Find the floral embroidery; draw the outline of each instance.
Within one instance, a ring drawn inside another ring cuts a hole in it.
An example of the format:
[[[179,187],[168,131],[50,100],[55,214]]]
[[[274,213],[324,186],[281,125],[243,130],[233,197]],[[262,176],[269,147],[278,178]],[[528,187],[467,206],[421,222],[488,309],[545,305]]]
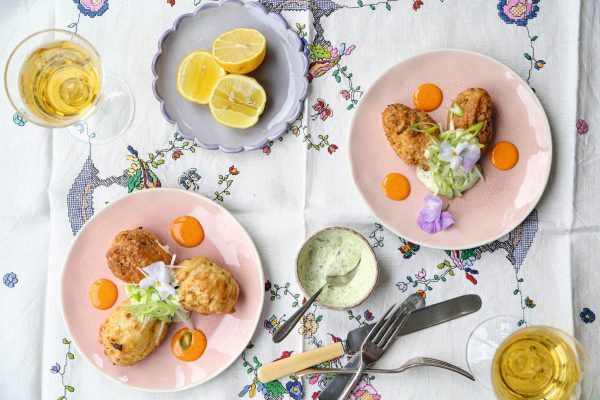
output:
[[[250,363],[246,358],[246,353],[242,352],[243,367],[247,368],[247,374],[254,374],[252,383],[245,385],[238,395],[241,399],[247,395],[249,398],[253,398],[257,392],[261,393],[265,399],[274,399],[281,400],[286,394],[291,398],[295,400],[301,400],[303,393],[303,387],[301,381],[295,376],[290,376],[288,381],[285,386],[278,380],[265,383],[261,382],[257,376],[257,370],[263,365],[255,355]],[[281,357],[273,361],[288,357],[293,353],[289,351],[284,351]]]
[[[374,319],[372,312],[367,309],[363,313],[364,318],[365,316],[365,320],[370,322],[371,321]]]
[[[272,315],[269,319],[264,321],[263,324],[264,328],[273,336],[275,332],[279,330],[281,326],[285,323],[286,319],[285,318],[285,314],[284,314],[280,317],[275,316],[277,315]]]
[[[313,121],[319,118],[323,121],[332,116],[333,116],[333,111],[323,98],[318,98],[316,102],[312,107],[315,112],[310,116]]]
[[[62,389],[62,394],[56,400],[67,400],[69,393],[73,393],[76,389],[72,386],[65,384],[65,375],[69,362],[75,358],[74,354],[70,351],[71,347],[71,341],[63,337],[62,343],[67,346],[67,351],[66,349],[64,364],[62,365],[58,362],[51,366],[50,371],[52,374],[56,374],[60,375],[61,379]]]
[[[352,392],[349,397],[350,400],[380,400],[381,397],[370,383],[371,379],[368,377],[364,377],[359,382],[354,388]]]
[[[374,230],[370,232],[369,237],[371,240],[372,238],[374,242],[372,245],[373,248],[382,247],[384,247],[384,238],[382,233],[384,230],[381,224],[377,223],[374,224],[375,228]]]
[[[499,16],[508,24],[515,24],[521,26],[526,26],[529,20],[537,16],[539,0],[500,0],[497,6],[499,12]]]
[[[93,18],[97,16],[101,16],[109,8],[108,0],[74,0],[74,3],[78,5],[78,9],[82,14],[87,16]]]
[[[342,83],[342,79],[343,77],[347,85],[347,89],[340,90],[340,94],[344,100],[351,102],[347,107],[347,110],[350,110],[354,108],[358,102],[358,100],[364,92],[360,90],[361,86],[360,85],[355,87],[352,80],[353,74],[347,72],[347,66],[340,67],[340,64],[336,65],[336,70],[332,74],[332,75],[338,83]]]
[[[583,119],[578,119],[577,123],[576,124],[577,133],[581,135],[587,134],[589,129],[589,126],[587,122]]]
[[[14,286],[18,283],[18,279],[16,274],[13,272],[9,272],[11,273],[8,273],[3,276],[3,283],[9,288],[14,288]]]
[[[398,249],[402,254],[404,259],[409,259],[420,250],[420,245],[412,243],[400,237],[399,239],[401,243],[401,245]]]
[[[22,109],[18,111],[13,115],[13,122],[17,125],[22,127],[23,126],[28,122],[28,112],[23,109]]]
[[[178,183],[183,186],[185,190],[191,190],[196,191],[200,188],[196,182],[200,180],[201,176],[197,172],[197,168],[190,168],[181,175],[178,179]]]
[[[301,382],[297,380],[293,380],[288,382],[287,382],[285,387],[288,391],[289,395],[295,400],[301,400],[303,396],[303,388]]]
[[[322,316],[316,317],[314,313],[310,312],[303,316],[298,330],[299,334],[304,336],[305,339],[312,339],[317,331],[318,327],[319,327],[318,323],[322,318]]]
[[[586,307],[584,308],[583,308],[579,315],[582,322],[586,324],[593,323],[595,320],[595,313],[590,309]]]
[[[215,196],[214,196],[213,200],[217,200],[223,202],[224,200],[224,196],[228,196],[231,194],[229,190],[233,183],[234,182],[232,177],[239,174],[239,170],[232,165],[229,169],[229,173],[225,175],[219,175],[218,185],[224,185],[220,191],[218,190],[214,192]]]

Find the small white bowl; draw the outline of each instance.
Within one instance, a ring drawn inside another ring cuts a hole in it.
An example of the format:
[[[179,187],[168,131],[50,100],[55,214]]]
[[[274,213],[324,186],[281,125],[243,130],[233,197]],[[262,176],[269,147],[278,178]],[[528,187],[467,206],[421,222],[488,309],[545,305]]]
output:
[[[299,273],[301,256],[309,244],[317,237],[327,231],[338,230],[348,232],[360,239],[364,244],[364,248],[369,250],[369,255],[372,259],[374,263],[375,273],[375,278],[367,293],[357,301],[346,306],[334,306],[321,302],[317,299],[315,302],[322,307],[329,309],[340,310],[348,310],[357,306],[364,302],[371,294],[377,285],[379,276],[379,265],[375,254],[371,246],[366,238],[354,230],[345,227],[333,226],[318,231],[308,238],[304,243],[297,254],[295,271],[296,279],[304,295],[308,298],[315,292],[309,293],[302,281]],[[361,265],[364,261],[366,260],[361,260]],[[353,279],[357,279],[356,275]]]

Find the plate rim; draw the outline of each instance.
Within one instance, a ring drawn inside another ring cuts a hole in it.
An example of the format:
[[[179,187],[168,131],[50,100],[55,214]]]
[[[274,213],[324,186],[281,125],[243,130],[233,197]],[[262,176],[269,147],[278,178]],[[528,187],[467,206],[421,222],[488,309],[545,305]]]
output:
[[[549,162],[542,188],[537,198],[528,209],[525,217],[520,220],[508,229],[503,230],[502,234],[488,241],[487,239],[481,242],[472,243],[466,246],[450,249],[437,245],[420,241],[416,241],[392,228],[382,221],[369,203],[365,195],[358,185],[357,180],[358,173],[351,154],[349,154],[348,161],[353,183],[363,202],[371,213],[386,229],[410,242],[434,249],[445,250],[464,250],[479,247],[487,244],[499,239],[512,231],[520,225],[531,213],[539,203],[546,190],[552,169],[554,154],[552,132],[548,117],[543,106],[536,94],[525,80],[512,69],[501,62],[487,55],[471,50],[452,48],[436,48],[415,53],[401,59],[381,72],[369,86],[365,94],[366,95],[374,85],[380,82],[384,76],[391,72],[394,68],[401,64],[416,58],[442,52],[450,52],[463,53],[472,56],[480,57],[503,67],[508,71],[521,83],[525,86],[539,108],[542,112],[543,116],[543,122],[549,138]],[[349,152],[351,147],[352,139],[355,134],[358,111],[363,105],[365,101],[361,101],[357,107],[357,111],[353,116],[350,127],[350,133],[348,138],[349,148]]]
[[[309,84],[307,75],[309,66],[308,57],[304,52],[304,44],[297,34],[280,14],[268,11],[263,5],[256,1],[243,2],[239,0],[218,0],[220,2],[202,3],[192,12],[182,14],[175,19],[171,27],[163,32],[158,40],[158,50],[151,61],[151,68],[153,76],[152,87],[153,96],[159,101],[161,113],[164,119],[175,127],[176,132],[180,134],[188,140],[192,140],[199,146],[208,150],[219,150],[226,153],[235,153],[260,149],[264,147],[269,141],[274,141],[283,135],[303,111],[304,102],[308,94],[308,88]],[[273,20],[272,27],[277,25],[286,33],[287,41],[292,48],[296,48],[302,62],[303,75],[298,81],[302,82],[302,89],[294,110],[288,114],[289,116],[280,130],[260,140],[255,144],[232,147],[223,146],[216,143],[211,144],[203,142],[196,137],[188,136],[181,131],[177,122],[167,111],[164,99],[159,92],[157,86],[159,77],[157,69],[157,63],[163,52],[163,43],[170,34],[176,31],[183,20],[195,16],[203,10],[220,7],[229,2],[247,8],[252,8],[260,10],[265,17]]]
[[[81,351],[68,323],[66,317],[64,299],[65,276],[66,264],[71,257],[73,250],[81,235],[86,225],[105,212],[114,204],[121,202],[132,196],[146,195],[155,190],[171,192],[188,195],[192,197],[196,197],[199,201],[211,203],[234,219],[240,226],[242,230],[252,247],[257,257],[260,276],[260,283],[259,287],[264,287],[265,283],[265,275],[262,261],[256,245],[246,229],[231,212],[221,205],[198,193],[193,193],[183,190],[175,188],[162,188],[162,187],[125,194],[111,202],[93,215],[82,227],[77,233],[70,245],[62,264],[62,269],[60,273],[60,283],[59,287],[60,297],[60,307],[62,320],[67,333],[78,352],[93,368],[106,378],[128,388],[149,393],[171,393],[178,392],[193,388],[209,382],[223,373],[236,361],[246,348],[241,349],[239,353],[207,379],[178,388],[168,389],[155,389],[129,384],[107,374],[92,361],[85,353]],[[254,336],[258,328],[264,306],[264,296],[261,292],[260,301],[260,307],[258,307],[255,317],[254,327],[248,340],[250,341]]]

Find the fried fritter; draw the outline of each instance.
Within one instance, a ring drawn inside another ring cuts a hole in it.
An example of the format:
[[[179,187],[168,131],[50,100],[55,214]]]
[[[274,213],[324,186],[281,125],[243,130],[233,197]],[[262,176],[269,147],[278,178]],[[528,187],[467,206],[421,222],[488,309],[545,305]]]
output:
[[[448,113],[448,125],[452,117],[456,129],[460,128],[464,129],[483,121],[483,126],[478,135],[479,142],[485,146],[491,141],[493,132],[492,127],[492,104],[491,97],[485,89],[477,88],[470,88],[458,94],[454,100],[463,110],[464,114],[460,117]]]
[[[204,314],[227,314],[235,312],[235,305],[238,299],[239,293],[239,285],[230,273],[204,257],[196,257],[182,262],[179,266],[184,268],[176,268],[175,272],[179,287],[179,301],[186,310],[197,312]]]
[[[416,110],[401,104],[391,104],[382,112],[382,121],[384,130],[387,138],[390,144],[399,157],[405,162],[411,165],[428,169],[427,161],[424,154],[430,139],[429,134],[415,132],[411,129],[411,125],[421,122],[428,122],[435,126],[435,121],[425,112]],[[437,130],[430,135],[437,136],[441,133]]]
[[[128,283],[138,283],[144,276],[140,269],[158,261],[162,261],[169,265],[172,256],[161,247],[158,240],[154,235],[140,227],[135,229],[121,232],[116,236],[106,254],[108,265],[111,270],[116,277]]]
[[[127,366],[137,363],[146,357],[160,345],[166,336],[168,325],[164,326],[161,333],[161,322],[156,319],[151,320],[145,323],[141,323],[135,315],[125,310],[124,307],[130,305],[130,301],[126,300],[108,314],[101,325],[99,333],[99,341],[103,346],[105,355],[113,364]]]

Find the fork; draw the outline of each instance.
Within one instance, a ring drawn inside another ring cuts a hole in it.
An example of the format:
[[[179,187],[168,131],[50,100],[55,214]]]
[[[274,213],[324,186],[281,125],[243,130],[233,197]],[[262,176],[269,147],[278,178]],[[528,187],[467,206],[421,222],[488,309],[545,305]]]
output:
[[[400,373],[415,367],[427,366],[440,368],[455,372],[471,380],[475,380],[473,376],[468,372],[459,367],[444,361],[432,358],[424,357],[416,357],[409,360],[399,367],[391,369],[369,368],[365,369],[364,373],[381,373],[385,374]],[[350,374],[358,371],[354,368],[307,368],[296,373],[295,375],[299,377],[311,374]]]
[[[347,399],[353,388],[361,379],[363,374],[367,368],[381,358],[390,345],[400,329],[406,321],[413,310],[424,304],[424,300],[418,294],[412,294],[403,302],[398,307],[396,303],[390,307],[372,329],[362,344],[358,354],[360,358],[360,363],[352,379],[347,385],[338,399],[343,400]]]

